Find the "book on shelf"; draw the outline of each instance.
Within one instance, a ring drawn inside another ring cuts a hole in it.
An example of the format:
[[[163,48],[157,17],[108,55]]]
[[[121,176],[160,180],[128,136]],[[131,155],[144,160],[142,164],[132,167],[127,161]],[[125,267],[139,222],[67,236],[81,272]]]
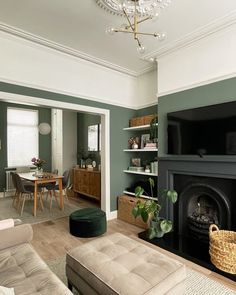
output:
[[[143,148],[146,149],[153,149],[151,148],[156,149],[157,147],[157,143],[146,143],[145,147]]]

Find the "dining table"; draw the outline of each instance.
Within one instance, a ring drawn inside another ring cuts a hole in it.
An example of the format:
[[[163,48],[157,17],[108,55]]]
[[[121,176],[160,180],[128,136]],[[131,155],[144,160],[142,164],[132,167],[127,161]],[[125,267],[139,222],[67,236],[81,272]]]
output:
[[[38,199],[37,197],[38,193],[38,189],[39,185],[43,184],[54,183],[58,182],[59,189],[60,201],[59,205],[61,210],[64,210],[64,200],[62,186],[62,182],[63,176],[49,173],[47,173],[40,175],[36,175],[35,172],[29,172],[25,173],[18,173],[18,174],[21,178],[25,180],[30,181],[34,184],[34,201],[33,214],[36,218],[37,212],[37,203]]]

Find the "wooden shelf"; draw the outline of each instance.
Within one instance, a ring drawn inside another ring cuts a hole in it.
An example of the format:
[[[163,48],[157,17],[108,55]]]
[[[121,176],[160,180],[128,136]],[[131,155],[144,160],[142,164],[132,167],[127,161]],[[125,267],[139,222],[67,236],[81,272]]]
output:
[[[156,200],[157,202],[157,198],[154,198],[149,196],[143,195],[141,195],[140,198],[148,199],[152,200]],[[123,191],[123,193],[128,195],[135,196],[135,193],[134,193],[127,191]]]
[[[133,127],[129,127],[123,128],[123,130],[128,131],[143,130],[148,130],[150,128],[150,124],[146,125],[137,126]],[[157,124],[158,126],[158,123]]]
[[[153,176],[157,177],[158,175],[154,173],[149,173],[142,171],[144,172],[140,171],[135,171],[127,170],[123,170],[123,172],[132,174],[136,174],[149,176]]]
[[[125,149],[122,151],[127,152],[157,152],[158,150],[158,148],[153,148],[151,149]]]

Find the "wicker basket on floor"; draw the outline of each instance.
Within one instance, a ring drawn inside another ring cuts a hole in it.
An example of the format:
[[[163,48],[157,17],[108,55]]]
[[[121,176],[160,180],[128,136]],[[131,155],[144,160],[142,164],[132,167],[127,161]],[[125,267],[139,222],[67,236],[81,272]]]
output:
[[[211,258],[211,262],[218,268],[228,273],[235,274],[236,274],[236,232],[224,230],[219,230],[219,229],[216,225],[212,224],[209,229],[210,246],[209,251]]]

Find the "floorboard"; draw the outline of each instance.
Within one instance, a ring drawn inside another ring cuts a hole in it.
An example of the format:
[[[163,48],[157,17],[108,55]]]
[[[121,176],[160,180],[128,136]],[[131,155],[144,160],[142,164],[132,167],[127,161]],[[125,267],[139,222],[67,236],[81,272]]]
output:
[[[53,260],[66,254],[67,251],[71,249],[89,241],[96,238],[79,238],[72,236],[69,232],[68,217],[64,217],[53,221],[50,221],[33,225],[34,237],[32,243],[33,246],[41,257],[46,261]],[[106,235],[118,232],[138,240],[144,244],[152,248],[157,249],[168,256],[178,260],[183,263],[187,266],[203,274],[212,279],[221,283],[235,291],[236,291],[236,283],[224,277],[198,265],[167,251],[138,238],[137,234],[144,230],[137,227],[117,219],[115,219],[108,222],[108,229]]]

